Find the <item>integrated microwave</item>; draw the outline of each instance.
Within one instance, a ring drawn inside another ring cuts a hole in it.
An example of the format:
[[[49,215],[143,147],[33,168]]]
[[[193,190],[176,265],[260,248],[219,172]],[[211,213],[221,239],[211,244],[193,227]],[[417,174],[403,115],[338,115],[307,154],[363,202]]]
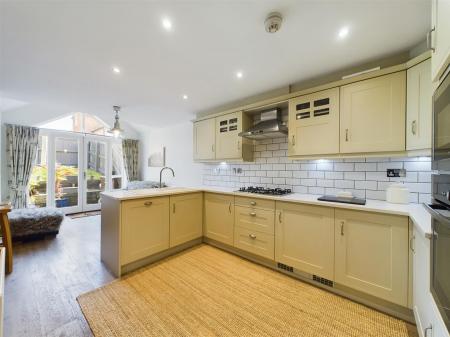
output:
[[[437,171],[450,173],[450,71],[436,90],[433,99],[433,135],[432,168]]]

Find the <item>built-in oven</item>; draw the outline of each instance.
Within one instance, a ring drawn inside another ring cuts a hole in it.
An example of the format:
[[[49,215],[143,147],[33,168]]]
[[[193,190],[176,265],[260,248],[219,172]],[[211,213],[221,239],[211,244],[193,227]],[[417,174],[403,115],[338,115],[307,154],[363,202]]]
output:
[[[431,255],[430,282],[431,292],[449,332],[450,330],[450,173],[435,172],[432,176],[433,200],[432,204],[426,205],[432,217]]]
[[[436,90],[433,96],[433,155],[432,166],[434,170],[450,172],[450,72],[449,72]]]

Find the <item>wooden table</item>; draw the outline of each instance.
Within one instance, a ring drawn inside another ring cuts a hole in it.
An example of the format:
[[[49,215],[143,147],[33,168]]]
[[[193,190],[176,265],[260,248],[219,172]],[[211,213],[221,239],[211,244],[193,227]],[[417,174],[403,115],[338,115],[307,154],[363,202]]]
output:
[[[8,216],[7,213],[11,211],[11,206],[0,206],[0,229],[1,227],[3,246],[5,247],[6,253],[5,268],[7,274],[11,273],[13,269],[13,264],[12,245],[11,234]]]

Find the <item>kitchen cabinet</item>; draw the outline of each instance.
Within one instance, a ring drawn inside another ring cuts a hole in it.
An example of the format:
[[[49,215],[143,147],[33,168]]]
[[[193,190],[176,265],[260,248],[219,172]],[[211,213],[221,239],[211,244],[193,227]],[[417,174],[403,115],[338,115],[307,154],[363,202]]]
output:
[[[405,151],[406,83],[406,74],[404,70],[394,73],[342,86],[340,90],[340,153],[364,153],[398,151]]]
[[[431,63],[433,81],[439,81],[450,63],[450,4],[450,0],[432,0],[432,28],[429,37],[431,40],[431,47],[433,51]]]
[[[275,237],[275,260],[307,273],[331,280],[334,280],[334,209],[330,207],[313,206],[284,202],[277,202],[276,208]]]
[[[431,149],[432,133],[432,91],[431,68],[431,60],[428,59],[412,67],[407,70],[407,101],[406,142],[406,150],[412,150]]]
[[[413,310],[416,322],[417,329],[423,333],[425,328],[426,328],[433,324],[433,301],[430,289],[430,240],[424,236],[421,232],[414,228],[413,233],[413,238],[411,248],[413,251]]]
[[[169,248],[169,197],[157,197],[153,198],[124,201],[121,206],[122,215],[121,224],[121,233],[122,237],[121,244],[121,261],[122,265],[133,262],[151,255]]]
[[[241,111],[220,116],[215,118],[216,128],[216,159],[221,160],[252,160],[253,147],[253,143],[248,139],[240,137],[238,134],[244,130],[249,128],[251,124],[251,119]]]
[[[275,206],[275,202],[271,200],[266,200],[248,197],[235,197],[235,221],[234,244],[235,247],[269,259],[274,261],[274,228]]]
[[[408,284],[409,240],[408,217],[348,210],[341,210],[335,209],[335,282],[342,285],[405,307],[408,305]]]
[[[339,153],[339,88],[334,88],[322,91],[294,98],[289,100],[289,118],[288,153],[290,156],[303,155],[310,155],[333,154]]]
[[[203,203],[203,198],[202,193],[191,193],[182,195],[170,196],[170,248],[180,244],[202,237]]]
[[[205,193],[204,198],[204,224],[205,228],[204,235],[205,237],[233,246],[234,226],[234,196],[211,193]]]
[[[215,160],[215,141],[216,129],[215,118],[199,121],[194,123],[194,128],[193,132],[194,138],[194,160]]]

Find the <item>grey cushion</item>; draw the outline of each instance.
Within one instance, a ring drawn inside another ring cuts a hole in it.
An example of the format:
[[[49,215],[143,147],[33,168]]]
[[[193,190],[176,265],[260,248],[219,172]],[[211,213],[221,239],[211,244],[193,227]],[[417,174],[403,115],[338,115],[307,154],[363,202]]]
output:
[[[34,236],[40,234],[58,233],[61,224],[64,218],[64,213],[60,210],[56,208],[29,208],[25,209],[14,209],[10,212],[8,214],[11,230],[12,238],[21,238],[29,236]]]

